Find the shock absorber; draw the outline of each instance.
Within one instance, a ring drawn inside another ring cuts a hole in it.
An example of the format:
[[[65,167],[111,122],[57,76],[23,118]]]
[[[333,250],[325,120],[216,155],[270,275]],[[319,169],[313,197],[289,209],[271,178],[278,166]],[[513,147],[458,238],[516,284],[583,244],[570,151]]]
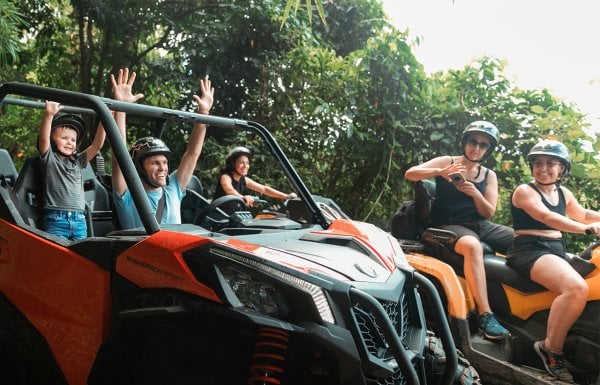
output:
[[[263,327],[258,330],[257,340],[255,344],[255,351],[252,357],[252,362],[248,379],[248,385],[267,385],[271,384],[280,385],[282,381],[284,370],[283,366],[285,362],[288,344],[289,334],[281,329],[267,327]]]

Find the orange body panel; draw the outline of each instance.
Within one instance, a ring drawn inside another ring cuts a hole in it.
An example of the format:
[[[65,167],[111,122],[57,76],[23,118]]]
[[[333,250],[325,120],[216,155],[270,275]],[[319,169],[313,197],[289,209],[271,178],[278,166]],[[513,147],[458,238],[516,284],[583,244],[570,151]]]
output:
[[[159,231],[135,245],[117,257],[116,272],[142,288],[172,288],[193,294],[221,303],[217,295],[212,289],[197,281],[193,274],[183,260],[182,253],[200,245],[211,241],[210,239],[197,236],[168,231]]]
[[[454,272],[453,268],[447,264],[435,258],[425,255],[417,253],[406,254],[409,264],[419,271],[434,277],[441,283],[443,288],[447,291],[445,293],[448,303],[448,314],[455,318],[466,319],[469,311],[474,309],[474,303],[470,294],[466,295],[467,290],[463,290],[463,285]]]
[[[48,241],[0,219],[0,289],[12,303],[16,305],[46,340],[58,364],[69,384],[85,384],[99,347],[109,329],[110,315],[109,276],[107,272],[88,260],[62,246]]]
[[[417,253],[406,254],[410,264],[418,270],[435,277],[440,281],[445,289],[448,300],[448,311],[451,316],[465,319],[468,311],[475,309],[475,303],[463,277],[457,277],[452,268],[444,262],[429,256]],[[527,319],[536,312],[549,309],[557,294],[547,291],[532,293],[524,293],[506,285],[502,285],[507,297],[512,314],[522,319]],[[585,278],[590,290],[587,301],[600,300],[600,247],[594,251],[591,261],[598,267]]]

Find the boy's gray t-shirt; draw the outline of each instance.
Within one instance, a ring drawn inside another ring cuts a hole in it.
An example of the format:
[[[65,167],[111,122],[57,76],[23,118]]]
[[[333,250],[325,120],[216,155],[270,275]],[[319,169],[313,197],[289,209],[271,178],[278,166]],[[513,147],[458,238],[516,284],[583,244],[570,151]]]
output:
[[[63,158],[56,154],[50,146],[46,154],[40,155],[41,171],[43,179],[44,209],[85,212],[85,201],[83,181],[83,170],[87,165],[87,160],[85,152],[80,153],[73,157]]]

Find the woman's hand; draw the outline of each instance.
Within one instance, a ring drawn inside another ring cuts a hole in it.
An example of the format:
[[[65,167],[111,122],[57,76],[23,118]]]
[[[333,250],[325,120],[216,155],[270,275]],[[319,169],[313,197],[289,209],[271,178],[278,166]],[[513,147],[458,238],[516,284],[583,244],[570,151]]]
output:
[[[585,230],[585,234],[589,235],[593,234],[598,235],[600,234],[600,222],[595,222],[590,224],[589,224]]]
[[[479,190],[477,189],[473,183],[469,181],[465,181],[465,182],[458,184],[455,185],[456,189],[471,197],[473,197],[478,194],[481,194]]]
[[[452,182],[452,180],[450,176],[450,174],[457,173],[465,174],[466,170],[465,166],[460,163],[454,163],[440,170],[440,174],[439,175],[445,178],[448,182]]]
[[[253,207],[254,205],[254,198],[252,196],[248,195],[244,195],[243,198],[246,203],[247,206],[249,207]]]

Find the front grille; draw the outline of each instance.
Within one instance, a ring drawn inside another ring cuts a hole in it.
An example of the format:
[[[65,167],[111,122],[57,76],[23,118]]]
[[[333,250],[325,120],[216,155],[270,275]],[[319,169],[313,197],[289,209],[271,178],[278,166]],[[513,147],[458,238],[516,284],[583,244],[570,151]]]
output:
[[[392,376],[389,377],[384,379],[376,379],[366,378],[366,384],[369,385],[406,385],[406,381],[402,375],[401,370],[397,369]]]
[[[388,362],[392,366],[397,365],[385,337],[370,310],[360,305],[354,304],[353,310],[357,323],[358,329],[363,340],[368,353],[380,359]],[[402,343],[407,349],[409,348],[406,339],[410,326],[409,301],[405,293],[403,292],[398,302],[386,301],[379,301],[393,325]],[[367,378],[367,384],[372,385],[402,385],[406,382],[398,367],[393,376],[383,379],[379,379]]]

